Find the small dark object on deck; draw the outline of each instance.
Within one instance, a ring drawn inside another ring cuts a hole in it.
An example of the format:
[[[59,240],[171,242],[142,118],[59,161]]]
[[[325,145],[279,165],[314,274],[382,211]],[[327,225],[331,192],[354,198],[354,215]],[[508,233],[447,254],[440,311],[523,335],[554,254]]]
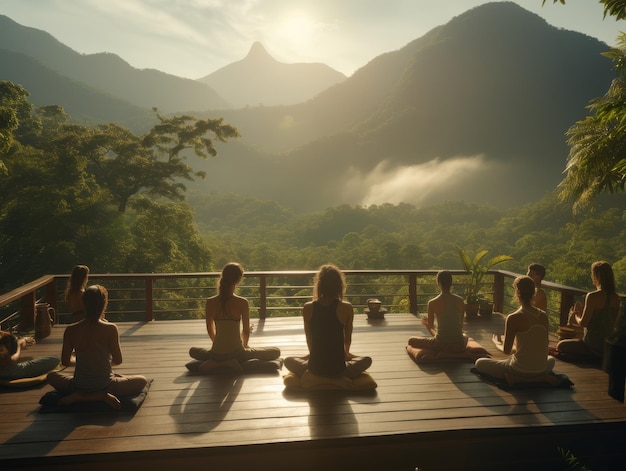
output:
[[[379,299],[373,298],[369,298],[367,301],[367,307],[364,311],[367,315],[369,319],[384,319],[384,314],[388,311],[382,307],[382,303]]]

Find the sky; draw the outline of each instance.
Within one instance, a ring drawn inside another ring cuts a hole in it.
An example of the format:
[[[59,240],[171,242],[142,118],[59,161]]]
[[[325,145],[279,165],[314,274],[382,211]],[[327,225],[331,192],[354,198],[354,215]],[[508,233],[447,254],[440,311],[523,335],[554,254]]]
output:
[[[115,53],[134,67],[155,69],[196,80],[246,56],[253,42],[259,41],[276,60],[286,63],[318,62],[324,63],[348,76],[380,54],[396,50],[475,6],[490,2],[477,0],[111,0],[0,0],[0,13],[22,25],[46,31],[62,43],[83,54],[106,52]],[[565,5],[547,0],[543,7],[542,0],[517,0],[520,6],[543,17],[548,23],[560,28],[577,31],[599,39],[613,47],[621,30],[626,30],[623,22],[610,17],[603,19],[603,7],[597,0],[568,0]]]

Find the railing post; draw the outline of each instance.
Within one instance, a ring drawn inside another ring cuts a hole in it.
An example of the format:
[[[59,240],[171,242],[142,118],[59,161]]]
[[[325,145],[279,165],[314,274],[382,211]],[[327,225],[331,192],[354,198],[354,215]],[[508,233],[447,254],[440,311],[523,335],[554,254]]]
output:
[[[266,279],[265,275],[260,275],[259,284],[260,295],[259,304],[259,315],[260,319],[266,319],[267,313],[267,290]]]
[[[567,291],[563,290],[565,291],[561,291],[560,310],[560,318],[559,325],[563,326],[567,325],[569,314],[570,309],[574,303],[574,296],[572,292]]]
[[[416,315],[418,314],[417,297],[417,274],[411,273],[409,276],[409,294],[410,310],[411,314]]]
[[[153,277],[149,277],[145,279],[145,296],[146,308],[145,321],[149,322],[154,320],[153,291]]]
[[[498,272],[494,273],[494,292],[493,296],[494,306],[494,312],[503,313],[504,305],[504,275]]]

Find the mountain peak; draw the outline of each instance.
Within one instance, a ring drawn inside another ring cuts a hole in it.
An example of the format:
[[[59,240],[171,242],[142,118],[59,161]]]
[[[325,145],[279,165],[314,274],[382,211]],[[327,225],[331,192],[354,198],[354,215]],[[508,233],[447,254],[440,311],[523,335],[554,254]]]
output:
[[[244,60],[252,60],[256,61],[263,60],[265,61],[270,60],[275,60],[267,51],[260,41],[255,41],[252,45],[249,52]]]

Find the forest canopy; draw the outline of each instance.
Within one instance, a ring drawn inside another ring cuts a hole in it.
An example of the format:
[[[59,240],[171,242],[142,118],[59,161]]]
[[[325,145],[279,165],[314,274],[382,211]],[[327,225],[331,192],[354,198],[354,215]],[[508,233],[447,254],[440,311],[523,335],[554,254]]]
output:
[[[59,105],[34,108],[28,101],[28,92],[18,85],[0,81],[0,287],[4,292],[47,273],[67,273],[75,263],[88,264],[93,273],[190,272],[218,271],[226,262],[239,261],[248,270],[315,270],[323,263],[332,262],[345,269],[462,269],[455,243],[471,251],[486,249],[491,253],[511,255],[514,260],[497,267],[525,274],[528,263],[541,263],[547,267],[547,280],[586,289],[591,288],[589,272],[591,262],[602,259],[613,263],[620,291],[626,291],[626,247],[623,242],[626,225],[626,194],[600,195],[590,207],[573,214],[571,205],[559,199],[556,190],[535,203],[505,210],[459,201],[449,201],[433,206],[419,208],[408,204],[389,204],[365,206],[340,205],[304,215],[270,201],[264,201],[239,194],[188,193],[183,182],[203,176],[194,170],[192,158],[216,156],[213,141],[227,141],[237,137],[237,130],[220,119],[199,119],[189,116],[157,116],[160,123],[141,137],[115,124],[91,127],[75,124]]]
[[[191,208],[184,201],[185,181],[204,177],[188,163],[187,157],[190,153],[202,158],[216,155],[214,141],[224,142],[238,136],[237,130],[220,119],[198,119],[192,116],[162,116],[154,109],[159,122],[144,135],[138,135],[114,123],[91,127],[73,123],[61,106],[44,106],[36,108],[28,101],[28,91],[18,85],[3,80],[0,85],[0,275],[2,289],[12,288],[47,273],[65,273],[76,263],[87,263],[100,272],[200,271],[211,267],[211,251],[196,229]]]

